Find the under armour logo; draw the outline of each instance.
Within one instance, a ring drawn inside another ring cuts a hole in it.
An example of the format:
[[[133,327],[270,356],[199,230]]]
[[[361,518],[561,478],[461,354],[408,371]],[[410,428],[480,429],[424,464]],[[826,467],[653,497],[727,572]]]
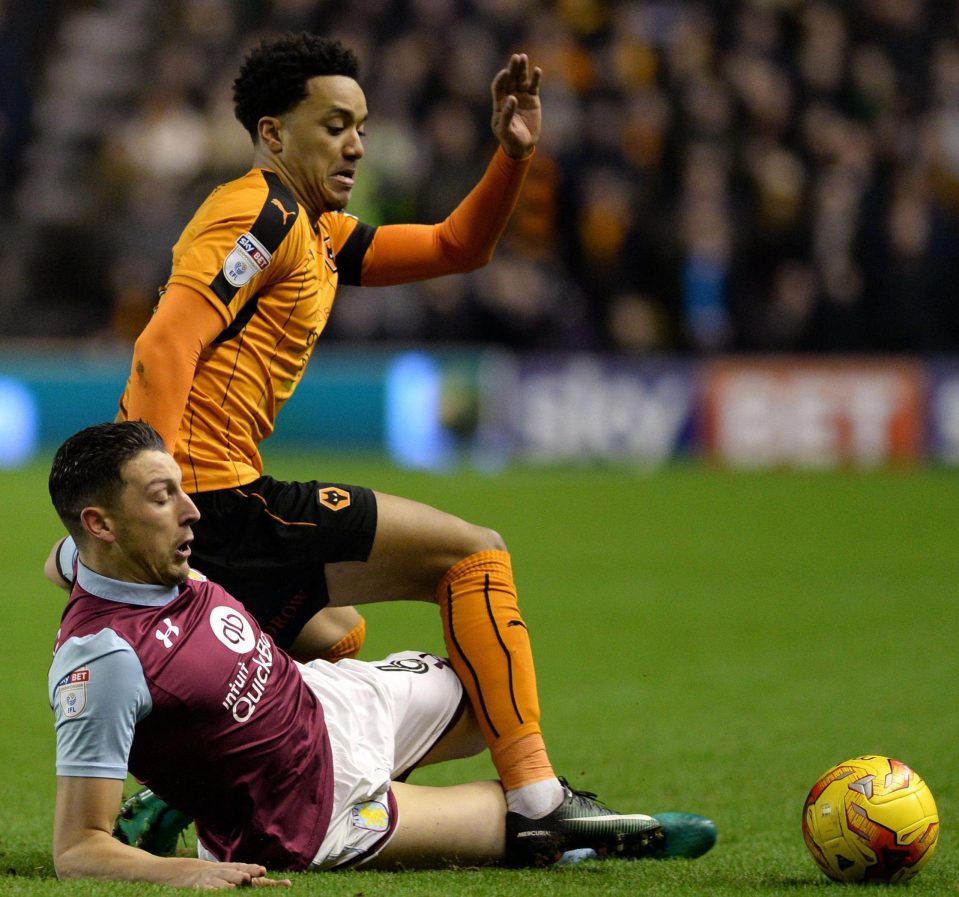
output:
[[[285,226],[288,217],[296,215],[296,210],[291,211],[287,211],[279,199],[273,198],[270,203],[278,208],[283,216],[283,226]]]
[[[179,636],[180,632],[179,627],[173,624],[170,618],[164,618],[163,622],[167,627],[166,633],[156,629],[155,635],[157,639],[163,642],[164,646],[168,649],[172,648],[172,644],[171,636]]]

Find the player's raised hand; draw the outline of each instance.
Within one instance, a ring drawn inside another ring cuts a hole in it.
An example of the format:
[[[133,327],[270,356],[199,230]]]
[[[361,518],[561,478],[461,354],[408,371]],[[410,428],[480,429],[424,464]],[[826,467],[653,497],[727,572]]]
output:
[[[507,154],[515,158],[528,156],[539,139],[541,128],[541,107],[539,90],[542,73],[538,66],[531,69],[527,54],[513,54],[506,67],[498,72],[494,78],[491,87],[493,105],[492,130]]]

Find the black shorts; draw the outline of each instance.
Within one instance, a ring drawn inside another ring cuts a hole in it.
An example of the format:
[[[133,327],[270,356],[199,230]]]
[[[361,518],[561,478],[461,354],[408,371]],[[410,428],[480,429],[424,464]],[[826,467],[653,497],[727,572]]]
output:
[[[343,561],[366,561],[372,548],[378,515],[373,491],[352,485],[312,482],[281,482],[266,476],[240,487],[190,495],[202,515],[193,528],[195,536],[190,564],[239,599],[280,646],[288,649],[307,621],[329,601],[323,565]]]

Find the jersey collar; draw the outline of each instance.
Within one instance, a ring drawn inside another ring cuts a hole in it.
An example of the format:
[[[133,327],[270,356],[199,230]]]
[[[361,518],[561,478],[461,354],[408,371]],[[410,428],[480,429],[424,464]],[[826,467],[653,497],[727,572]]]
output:
[[[83,590],[96,597],[119,603],[146,606],[162,606],[169,603],[178,597],[180,588],[160,585],[135,583],[115,580],[97,573],[78,561],[76,582]]]

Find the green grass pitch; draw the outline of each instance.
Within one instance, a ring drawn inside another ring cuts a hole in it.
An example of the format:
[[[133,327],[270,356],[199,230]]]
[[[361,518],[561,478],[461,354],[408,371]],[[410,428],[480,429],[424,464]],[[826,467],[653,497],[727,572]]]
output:
[[[951,471],[738,474],[684,465],[649,474],[613,469],[515,469],[494,477],[468,472],[439,476],[400,471],[375,460],[273,453],[267,464],[274,475],[358,482],[423,501],[499,530],[510,544],[524,614],[534,641],[546,739],[557,771],[626,811],[681,809],[704,813],[716,820],[720,840],[710,855],[693,862],[607,862],[543,871],[476,870],[295,875],[294,894],[392,897],[463,895],[780,895],[848,893],[819,873],[802,844],[799,815],[807,789],[828,766],[861,753],[888,753],[914,766],[927,780],[938,802],[943,828],[936,857],[907,888],[913,895],[952,892],[959,878],[954,821],[959,810],[959,666],[956,649],[959,590],[959,483]],[[145,894],[164,890],[140,885],[56,882],[49,857],[55,775],[52,718],[46,699],[46,672],[64,596],[41,579],[40,566],[60,527],[46,497],[46,459],[22,471],[1,473],[0,552],[4,608],[0,642],[0,894],[53,895]],[[363,656],[371,659],[399,648],[443,649],[439,623],[431,606],[401,605],[368,608],[369,636]],[[417,781],[439,784],[492,775],[488,759],[479,758],[422,773]]]

